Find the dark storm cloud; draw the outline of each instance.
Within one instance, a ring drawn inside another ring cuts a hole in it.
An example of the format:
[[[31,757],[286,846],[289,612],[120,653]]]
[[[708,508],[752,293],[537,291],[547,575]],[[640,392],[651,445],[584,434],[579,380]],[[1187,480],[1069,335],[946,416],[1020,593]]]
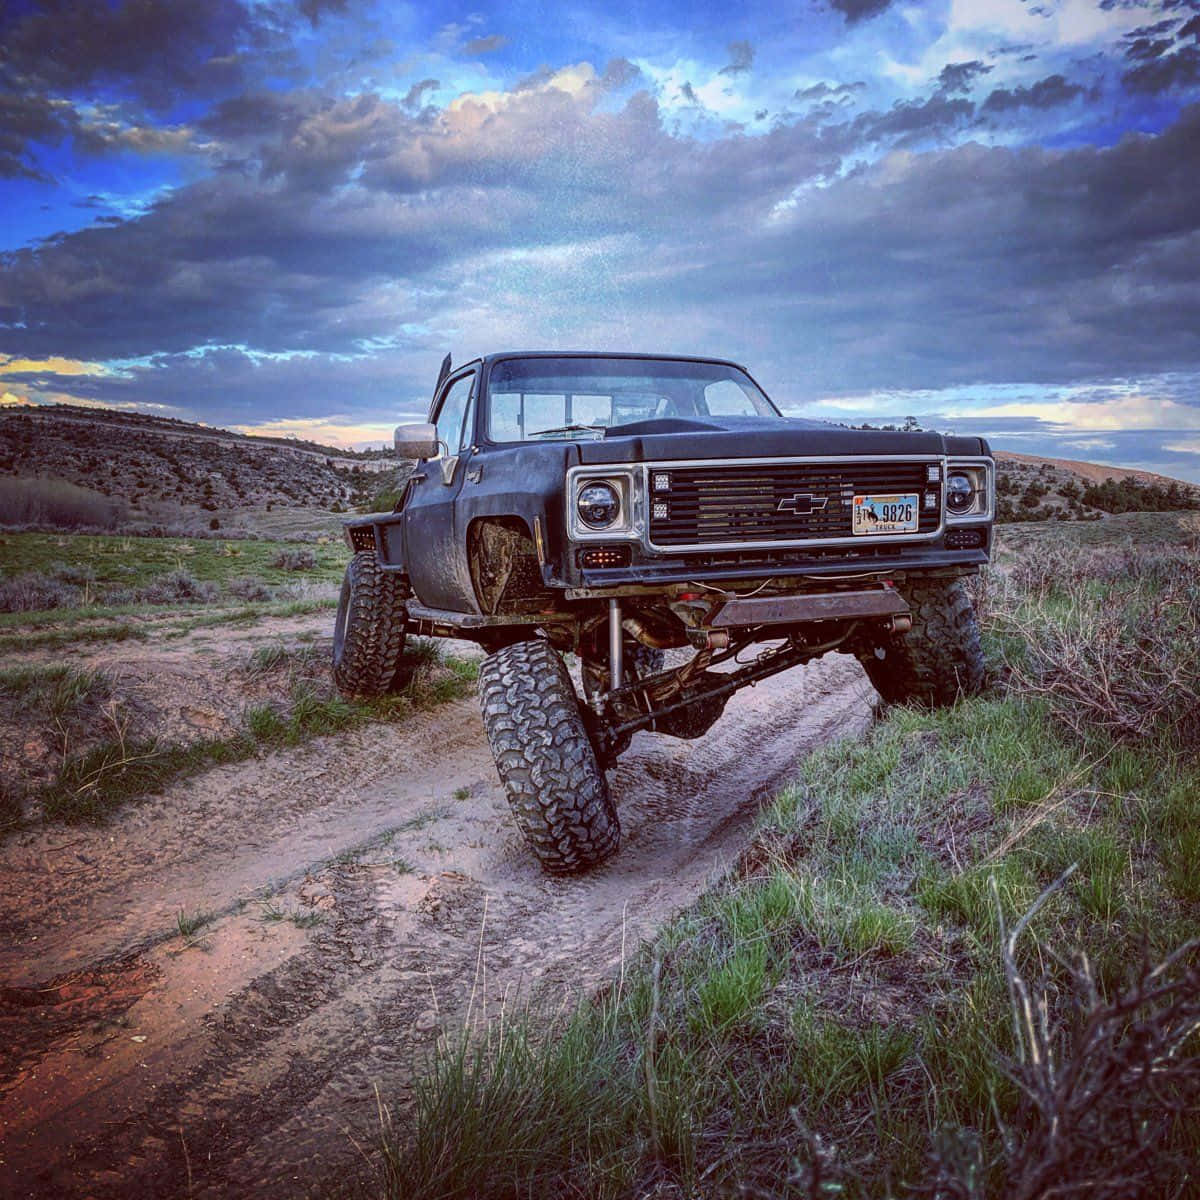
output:
[[[1021,62],[1028,61],[1036,57],[1030,53],[1034,48],[1034,43],[1022,43],[1018,44],[1006,44],[995,47],[989,52],[992,57],[1018,57]]]
[[[875,143],[891,139],[901,146],[919,143],[926,139],[939,137],[961,126],[974,115],[974,105],[966,99],[951,99],[941,93],[924,100],[896,103],[889,112],[861,114],[853,123],[852,130],[862,142]]]
[[[258,92],[250,91],[222,101],[196,123],[198,128],[223,140],[238,141],[245,139],[262,140],[280,136],[295,128],[305,115],[314,111],[319,102],[314,94],[295,91],[287,93],[267,91]]]
[[[58,143],[75,128],[77,123],[74,112],[37,95],[25,95],[0,91],[0,177],[43,179],[48,178],[28,153],[27,148],[30,142]]]
[[[401,101],[403,107],[410,110],[421,108],[422,98],[426,92],[435,91],[440,87],[440,81],[436,79],[426,78],[412,85]]]
[[[372,163],[383,158],[395,143],[411,136],[420,118],[414,118],[375,94],[365,93],[351,98],[324,98],[287,130],[285,136],[259,151],[265,177],[286,176],[291,187],[319,191],[333,187],[361,168],[368,169]]]
[[[853,24],[879,15],[889,7],[891,0],[830,0],[830,7],[842,14],[848,24]]]
[[[1147,37],[1141,37],[1133,40],[1126,49],[1126,58],[1136,62],[1157,58],[1165,51],[1171,48],[1174,40],[1170,38],[1160,39],[1154,39]]]
[[[387,335],[397,320],[412,320],[399,300],[387,314],[372,310],[369,295],[373,282],[419,273],[446,256],[433,235],[451,221],[461,250],[473,244],[472,222],[451,192],[441,196],[441,209],[406,213],[372,206],[369,196],[337,201],[223,176],[177,193],[142,217],[111,228],[92,227],[0,258],[0,343],[27,346],[70,345],[72,353],[87,357],[134,357],[158,350],[185,350],[208,343],[238,343],[273,351],[296,349],[347,352],[356,340]]]
[[[479,56],[496,52],[509,44],[509,38],[503,35],[493,34],[470,39],[463,45],[463,51],[469,56]]]
[[[0,17],[0,74],[11,87],[19,81],[32,90],[47,88],[70,93],[91,84],[120,80],[153,107],[165,108],[180,97],[235,83],[243,76],[238,52],[251,42],[260,48],[272,25],[268,10],[252,18],[237,0],[128,0],[112,5],[85,0],[48,0],[25,14],[10,9],[8,17]]]
[[[747,41],[733,41],[728,46],[730,57],[730,62],[719,70],[719,74],[737,74],[747,72],[752,68],[755,55],[754,47]]]
[[[992,71],[993,67],[977,59],[963,62],[949,63],[944,66],[938,77],[938,91],[950,94],[966,94],[977,78]]]
[[[843,83],[835,86],[825,83],[815,83],[809,88],[798,88],[791,97],[803,104],[815,104],[814,112],[833,113],[839,107],[849,103],[856,92],[866,90],[866,83]]]
[[[138,219],[66,235],[0,258],[0,352],[107,359],[154,355],[155,368],[87,385],[130,399],[161,400],[178,378],[190,388],[226,386],[279,407],[310,363],[335,377],[343,355],[346,381],[369,369],[354,354],[403,330],[468,329],[473,339],[499,328],[503,340],[585,342],[613,313],[625,323],[610,338],[626,344],[647,328],[660,349],[701,350],[707,339],[754,360],[782,345],[804,365],[795,388],[806,394],[879,386],[929,387],[989,378],[1064,380],[1192,367],[1200,318],[1200,178],[1200,107],[1158,136],[1129,136],[1114,147],[1053,152],[972,146],[937,153],[885,155],[876,165],[838,173],[868,140],[885,148],[935,138],[971,118],[971,102],[942,94],[836,124],[827,113],[779,124],[760,137],[732,130],[706,143],[672,135],[654,98],[642,90],[615,108],[612,89],[629,74],[572,70],[497,96],[464,96],[446,109],[413,112],[378,95],[250,97],[214,109],[205,129],[246,164],[170,193]],[[220,357],[222,344],[299,358]]]
[[[39,160],[39,149],[71,139],[75,150],[90,157],[114,153],[205,152],[188,144],[180,129],[155,130],[158,118],[185,101],[203,113],[213,102],[236,96],[250,75],[284,77],[296,66],[290,40],[295,22],[344,6],[326,2],[295,9],[286,1],[254,5],[244,0],[124,0],[48,0],[33,7],[0,6],[0,175],[45,178],[51,173]]]
[[[254,424],[278,415],[302,420],[353,409],[355,423],[377,419],[394,423],[405,404],[415,402],[412,419],[423,419],[431,380],[422,358],[445,352],[424,339],[414,339],[386,352],[346,360],[310,355],[265,358],[231,346],[212,347],[201,353],[157,355],[118,374],[73,377],[70,381],[72,397],[118,407],[166,401],[175,413],[221,425]],[[5,386],[28,388],[38,395],[51,395],[61,389],[62,380],[30,373],[5,376]]]
[[[1069,82],[1060,74],[1055,74],[1028,86],[996,89],[987,98],[981,107],[981,114],[992,115],[1024,108],[1047,109],[1065,104],[1088,93],[1088,89],[1081,85]]]
[[[413,118],[374,96],[316,103],[305,113],[272,107],[278,136],[258,150],[259,173],[225,173],[169,194],[143,216],[110,229],[90,228],[0,257],[0,345],[31,353],[69,345],[73,354],[93,358],[132,357],[157,350],[180,351],[208,343],[242,343],[266,350],[342,351],[423,314],[373,307],[372,290],[416,278],[488,249],[668,228],[680,219],[749,221],[762,199],[744,181],[782,199],[797,182],[832,173],[840,161],[817,126],[783,127],[760,138],[732,135],[701,151],[665,132],[656,104],[641,92],[616,113],[595,110],[605,87],[599,82],[577,97],[551,87],[511,94],[497,111],[469,103],[432,117]],[[241,130],[249,110],[230,105],[213,118],[224,131]]]
[[[614,58],[606,64],[602,77],[602,82],[605,87],[615,90],[625,87],[642,77],[642,72],[640,68],[626,58]]]
[[[345,14],[349,7],[350,0],[298,0],[296,7],[301,14],[307,17],[314,29],[318,26],[322,17],[326,14]]]
[[[1122,81],[1126,87],[1135,92],[1155,94],[1188,88],[1200,82],[1200,46],[1188,45],[1162,57],[1148,59],[1123,74]]]
[[[1193,168],[1200,154],[1200,107],[1194,107],[1159,137],[1130,136],[1111,149],[1053,153],[967,146],[910,160],[898,171],[888,164],[822,189],[796,209],[791,236],[774,251],[781,268],[772,283],[755,282],[767,305],[785,305],[793,330],[814,323],[821,364],[855,363],[855,384],[813,367],[813,378],[828,390],[859,386],[919,386],[922,379],[948,384],[993,378],[1057,381],[1191,368],[1195,361],[1195,329],[1200,323],[1200,281],[1193,267],[1200,254],[1200,179]]]
[[[1179,22],[1179,18],[1168,18],[1158,22],[1131,30],[1126,36],[1128,39],[1155,38],[1171,31]]]

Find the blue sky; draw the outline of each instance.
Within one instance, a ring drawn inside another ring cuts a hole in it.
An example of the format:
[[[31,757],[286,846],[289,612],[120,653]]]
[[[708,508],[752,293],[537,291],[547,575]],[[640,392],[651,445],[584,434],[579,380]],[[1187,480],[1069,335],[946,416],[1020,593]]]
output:
[[[986,434],[1000,448],[1144,467],[1200,482],[1200,8],[1193,2],[964,0],[927,4],[866,0],[815,0],[787,9],[756,3],[407,6],[359,0],[10,0],[0,16],[0,390],[3,404],[60,400],[136,408],[233,427],[354,444],[385,439],[395,422],[422,414],[439,360],[519,347],[625,349],[718,355],[743,361],[787,411],[857,423],[915,416],[931,427]]]

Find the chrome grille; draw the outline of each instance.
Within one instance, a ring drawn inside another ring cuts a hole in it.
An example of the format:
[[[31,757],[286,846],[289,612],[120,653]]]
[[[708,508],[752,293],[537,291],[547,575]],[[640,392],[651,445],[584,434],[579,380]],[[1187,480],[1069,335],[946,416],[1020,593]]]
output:
[[[928,461],[893,460],[832,462],[827,461],[673,466],[667,464],[648,467],[649,543],[663,547],[841,539],[862,541],[851,533],[853,496],[865,494],[917,493],[919,500],[918,536],[935,534],[941,519],[941,483],[927,482]],[[926,492],[937,492],[938,507],[925,509],[923,499]],[[667,488],[658,486],[666,476]]]

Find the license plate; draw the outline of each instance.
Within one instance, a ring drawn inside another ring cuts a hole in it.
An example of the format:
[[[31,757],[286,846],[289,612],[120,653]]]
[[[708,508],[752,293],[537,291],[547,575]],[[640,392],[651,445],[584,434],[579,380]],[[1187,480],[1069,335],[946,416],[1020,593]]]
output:
[[[870,535],[918,532],[918,494],[891,494],[886,495],[858,495],[853,497],[852,516],[852,534],[857,535]]]

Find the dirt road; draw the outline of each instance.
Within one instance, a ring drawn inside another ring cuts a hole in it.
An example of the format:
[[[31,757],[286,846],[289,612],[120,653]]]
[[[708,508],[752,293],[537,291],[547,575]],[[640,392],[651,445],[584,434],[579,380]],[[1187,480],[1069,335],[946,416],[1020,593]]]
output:
[[[615,970],[635,945],[700,892],[706,880],[734,857],[761,802],[783,784],[806,748],[866,728],[873,694],[856,662],[834,655],[735,695],[721,721],[697,743],[640,734],[609,778],[625,832],[621,851],[610,863],[577,879],[549,879],[535,865],[510,821],[473,699],[455,701],[392,726],[376,726],[212,770],[126,811],[104,829],[49,827],[9,840],[0,855],[0,1191],[15,1196],[189,1197],[304,1195],[368,1172],[381,1128],[376,1094],[402,1109],[413,1069],[446,1029],[493,1018],[504,1004],[570,998]],[[174,670],[189,682],[179,712],[221,713],[200,700],[227,691],[231,664],[261,629],[236,645],[207,634],[162,652],[153,645],[96,651],[94,663],[160,682]],[[286,638],[325,630],[328,614],[271,630]],[[204,913],[212,919],[186,937],[180,930]]]

